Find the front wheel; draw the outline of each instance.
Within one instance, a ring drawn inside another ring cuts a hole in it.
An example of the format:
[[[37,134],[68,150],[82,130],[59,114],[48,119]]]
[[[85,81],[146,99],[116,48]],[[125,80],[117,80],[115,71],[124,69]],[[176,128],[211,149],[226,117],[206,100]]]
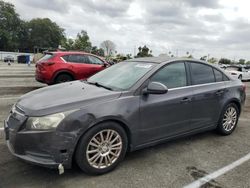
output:
[[[232,103],[229,103],[224,109],[220,118],[220,120],[217,129],[218,132],[223,135],[230,135],[235,129],[237,125],[239,116],[239,110],[236,104]]]
[[[81,169],[88,174],[103,174],[108,172],[114,169],[118,165],[120,161],[122,161],[126,153],[127,149],[127,136],[123,128],[118,124],[114,122],[106,122],[97,125],[89,130],[85,135],[83,135],[77,147],[76,153],[75,158],[76,156],[76,162]]]

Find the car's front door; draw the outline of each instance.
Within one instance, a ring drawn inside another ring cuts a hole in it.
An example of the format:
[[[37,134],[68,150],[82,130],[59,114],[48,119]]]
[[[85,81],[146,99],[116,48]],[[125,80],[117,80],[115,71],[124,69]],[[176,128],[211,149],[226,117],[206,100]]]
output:
[[[150,78],[149,82],[160,82],[168,87],[168,92],[165,94],[155,94],[141,95],[140,102],[140,130],[139,128],[140,143],[138,144],[143,144],[148,142],[152,142],[179,134],[187,131],[190,129],[189,125],[191,116],[192,108],[191,100],[192,98],[192,88],[186,87],[188,84],[186,65],[184,62],[173,62],[175,63],[168,64],[157,72]]]
[[[91,76],[100,71],[104,69],[105,67],[105,65],[103,61],[96,57],[89,55],[87,55],[89,63],[89,72],[90,76]]]

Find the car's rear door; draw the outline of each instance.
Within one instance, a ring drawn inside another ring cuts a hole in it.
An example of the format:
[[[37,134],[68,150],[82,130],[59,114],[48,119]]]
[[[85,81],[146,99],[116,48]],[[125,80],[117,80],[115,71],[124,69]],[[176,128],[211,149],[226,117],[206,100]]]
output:
[[[173,62],[175,63],[168,64],[157,72],[150,78],[149,82],[160,82],[168,87],[168,92],[165,94],[156,94],[142,95],[140,101],[140,128],[139,133],[140,139],[140,144],[146,143],[151,141],[152,142],[182,133],[187,131],[190,129],[189,125],[191,116],[192,108],[191,104],[192,92],[192,88],[186,87],[188,84],[186,65],[184,62]]]
[[[215,68],[209,65],[202,63],[189,61],[190,70],[192,86],[193,90],[192,107],[192,118],[191,125],[192,129],[200,129],[213,126],[216,126],[223,106],[223,98],[228,89],[225,88],[224,77],[222,72]]]

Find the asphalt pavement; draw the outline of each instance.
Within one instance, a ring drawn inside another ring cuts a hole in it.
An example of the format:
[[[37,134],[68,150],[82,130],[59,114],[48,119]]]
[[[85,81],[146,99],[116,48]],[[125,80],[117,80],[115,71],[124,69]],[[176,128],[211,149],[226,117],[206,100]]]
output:
[[[17,159],[11,155],[7,148],[3,135],[0,134],[0,188],[54,188],[58,187],[63,188],[87,188],[96,187],[111,188],[122,187],[126,188],[131,187],[155,188],[160,187],[183,187],[224,167],[245,156],[250,153],[250,82],[245,82],[247,85],[247,100],[237,128],[233,134],[229,136],[220,136],[213,131],[183,138],[131,153],[128,153],[123,162],[113,172],[99,176],[89,176],[83,173],[75,166],[71,170],[66,170],[63,175],[59,175],[58,171],[32,165]],[[46,86],[35,81],[34,77],[26,75],[34,75],[34,66],[28,67],[25,65],[12,65],[10,67],[0,62],[0,126],[3,127],[3,121],[7,116],[12,105],[17,101],[18,97],[25,93],[34,89],[34,87],[40,88]],[[206,188],[212,187],[215,188],[233,187],[246,188],[250,187],[250,161],[246,161],[245,163],[206,183],[201,187]],[[15,77],[15,71],[26,76]],[[9,93],[2,91],[7,88],[12,88]],[[1,76],[1,74],[6,74],[10,72],[9,77]],[[14,88],[20,86],[20,90],[17,93]]]

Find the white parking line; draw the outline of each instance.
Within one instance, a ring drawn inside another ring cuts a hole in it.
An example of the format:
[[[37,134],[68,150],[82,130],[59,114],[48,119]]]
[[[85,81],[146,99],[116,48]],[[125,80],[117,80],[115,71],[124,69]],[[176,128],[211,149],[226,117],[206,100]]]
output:
[[[208,175],[193,182],[192,183],[185,186],[182,188],[198,188],[208,182],[224,174],[233,169],[250,160],[250,153],[248,153],[248,154],[234,162],[214,172]]]
[[[0,97],[0,100],[7,100],[12,99],[16,99],[20,98],[20,96],[17,96],[13,97]]]

